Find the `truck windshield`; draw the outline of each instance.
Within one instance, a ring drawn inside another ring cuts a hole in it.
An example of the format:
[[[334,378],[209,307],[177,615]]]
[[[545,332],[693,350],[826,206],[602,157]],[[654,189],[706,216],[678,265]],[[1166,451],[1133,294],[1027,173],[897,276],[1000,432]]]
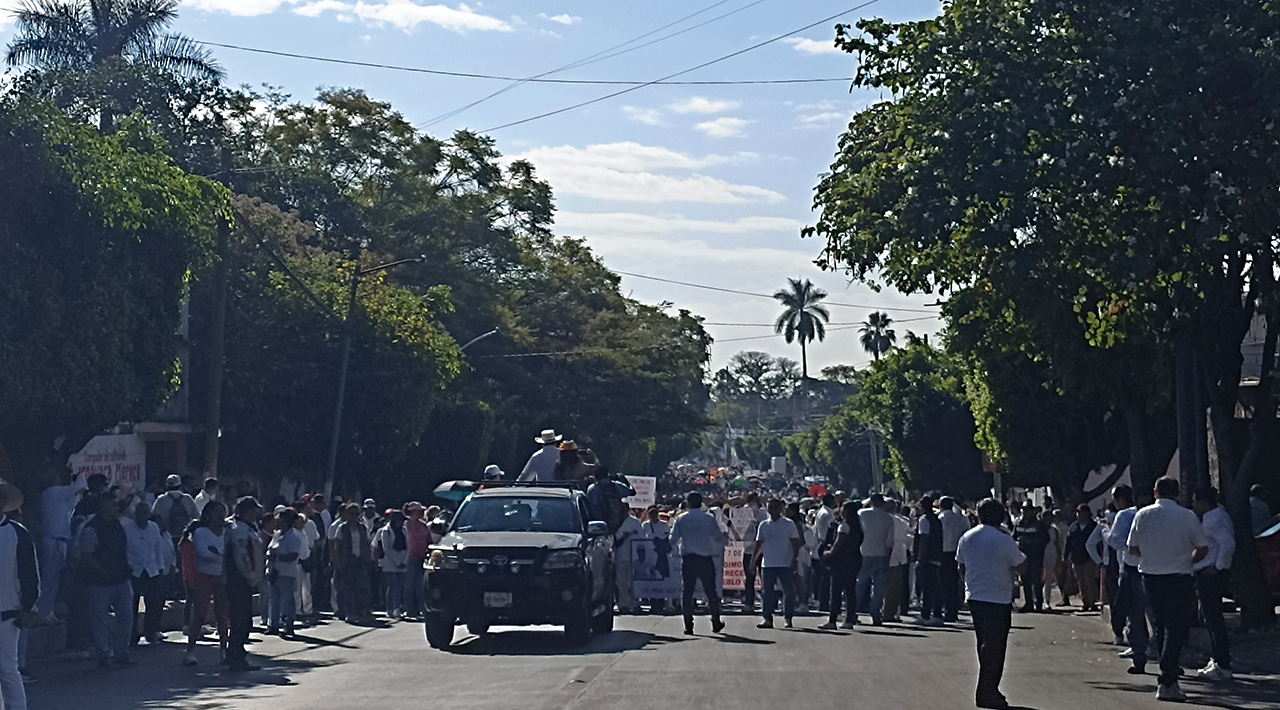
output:
[[[573,502],[567,499],[537,497],[525,498],[503,497],[471,498],[458,511],[453,520],[451,532],[544,532],[573,533],[582,532]]]

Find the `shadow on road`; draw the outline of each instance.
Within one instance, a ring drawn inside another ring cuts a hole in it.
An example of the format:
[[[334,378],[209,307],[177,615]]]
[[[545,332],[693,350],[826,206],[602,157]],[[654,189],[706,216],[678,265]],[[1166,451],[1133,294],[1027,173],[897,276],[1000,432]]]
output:
[[[528,630],[512,630],[487,633],[480,636],[468,636],[450,646],[449,652],[462,655],[542,656],[609,654],[641,649],[652,643],[670,643],[682,640],[634,631],[614,631],[608,634],[594,635],[586,645],[572,645],[560,631]]]
[[[1243,708],[1276,708],[1276,700],[1280,695],[1280,688],[1274,679],[1269,676],[1256,677],[1237,675],[1234,681],[1229,683],[1213,684],[1201,682],[1184,677],[1179,684],[1188,698],[1188,704],[1234,709]],[[1146,682],[1138,681],[1127,682],[1119,681],[1087,681],[1090,685],[1102,689],[1155,696],[1156,678],[1152,674]]]
[[[198,652],[201,664],[195,667],[181,666],[183,644],[164,644],[164,648],[140,649],[134,656],[139,663],[133,668],[98,670],[93,660],[65,660],[55,666],[45,665],[51,672],[42,673],[39,681],[27,687],[30,707],[44,708],[68,707],[67,698],[93,698],[85,706],[97,710],[138,710],[142,708],[181,708],[195,710],[236,707],[237,691],[272,686],[283,688],[298,686],[300,677],[314,670],[336,664],[292,659],[250,657],[253,663],[261,667],[257,671],[233,672],[216,663],[216,651],[205,645]],[[217,693],[218,700],[200,697],[207,693]]]
[[[880,630],[867,629],[858,631],[862,635],[911,638],[927,638],[928,634],[916,633],[911,633],[902,631]]]

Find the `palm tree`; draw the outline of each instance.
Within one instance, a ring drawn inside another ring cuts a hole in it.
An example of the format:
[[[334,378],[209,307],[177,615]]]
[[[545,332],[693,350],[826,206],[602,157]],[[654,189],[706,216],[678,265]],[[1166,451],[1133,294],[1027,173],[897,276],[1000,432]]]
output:
[[[223,70],[202,45],[182,35],[163,33],[163,29],[177,17],[178,0],[27,0],[15,13],[16,34],[4,57],[9,66],[28,65],[44,71],[70,71],[97,74],[124,68],[148,69],[181,78],[193,78],[217,81],[224,76]],[[107,133],[114,125],[115,108],[105,101],[99,117],[100,130]]]
[[[775,333],[782,333],[787,343],[791,343],[798,338],[802,352],[802,377],[807,380],[807,344],[815,339],[821,341],[825,339],[825,322],[829,320],[828,310],[820,302],[827,297],[828,293],[816,287],[807,279],[802,282],[798,279],[788,278],[790,288],[777,291],[773,296],[785,307],[775,323]]]
[[[862,322],[859,331],[861,344],[865,351],[870,352],[875,360],[879,360],[880,356],[888,352],[896,342],[896,332],[890,327],[893,321],[887,314],[877,311],[870,314],[867,321]]]

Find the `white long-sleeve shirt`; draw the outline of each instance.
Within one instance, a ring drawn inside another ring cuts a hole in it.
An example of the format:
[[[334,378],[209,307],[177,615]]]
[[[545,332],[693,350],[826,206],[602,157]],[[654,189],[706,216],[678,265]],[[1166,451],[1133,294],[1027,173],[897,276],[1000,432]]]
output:
[[[1108,528],[1098,523],[1094,528],[1085,544],[1086,551],[1095,564],[1101,565],[1105,564],[1102,552],[1109,552],[1110,548],[1106,544],[1106,536]],[[1101,546],[1102,551],[1098,550]]]
[[[1230,568],[1236,547],[1233,522],[1224,507],[1220,505],[1205,513],[1201,520],[1203,530],[1209,541],[1209,551],[1205,558],[1193,566],[1195,571],[1211,567],[1215,567],[1220,570],[1226,570]]]
[[[147,521],[145,529],[132,520],[122,522],[126,535],[128,560],[134,577],[159,577],[167,570],[167,560],[171,555],[166,554],[164,547],[171,544],[161,532],[158,525],[152,521]]]
[[[1140,562],[1140,557],[1133,555],[1129,550],[1128,540],[1133,520],[1137,512],[1136,507],[1130,507],[1117,513],[1107,538],[1107,545],[1118,554],[1118,559],[1121,564],[1136,567]]]

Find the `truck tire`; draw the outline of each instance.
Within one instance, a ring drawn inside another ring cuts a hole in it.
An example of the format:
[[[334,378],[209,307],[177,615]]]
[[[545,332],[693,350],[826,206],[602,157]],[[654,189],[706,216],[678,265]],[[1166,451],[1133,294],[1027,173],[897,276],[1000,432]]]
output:
[[[590,639],[592,624],[591,609],[588,603],[584,603],[580,609],[575,610],[565,624],[564,629],[565,636],[570,644],[576,646],[585,645]]]
[[[454,634],[454,619],[440,613],[428,612],[425,616],[424,626],[427,642],[432,648],[447,651],[451,646]]]
[[[604,601],[605,609],[591,620],[591,629],[594,634],[607,634],[612,632],[614,623],[614,604],[613,595],[610,593]]]

